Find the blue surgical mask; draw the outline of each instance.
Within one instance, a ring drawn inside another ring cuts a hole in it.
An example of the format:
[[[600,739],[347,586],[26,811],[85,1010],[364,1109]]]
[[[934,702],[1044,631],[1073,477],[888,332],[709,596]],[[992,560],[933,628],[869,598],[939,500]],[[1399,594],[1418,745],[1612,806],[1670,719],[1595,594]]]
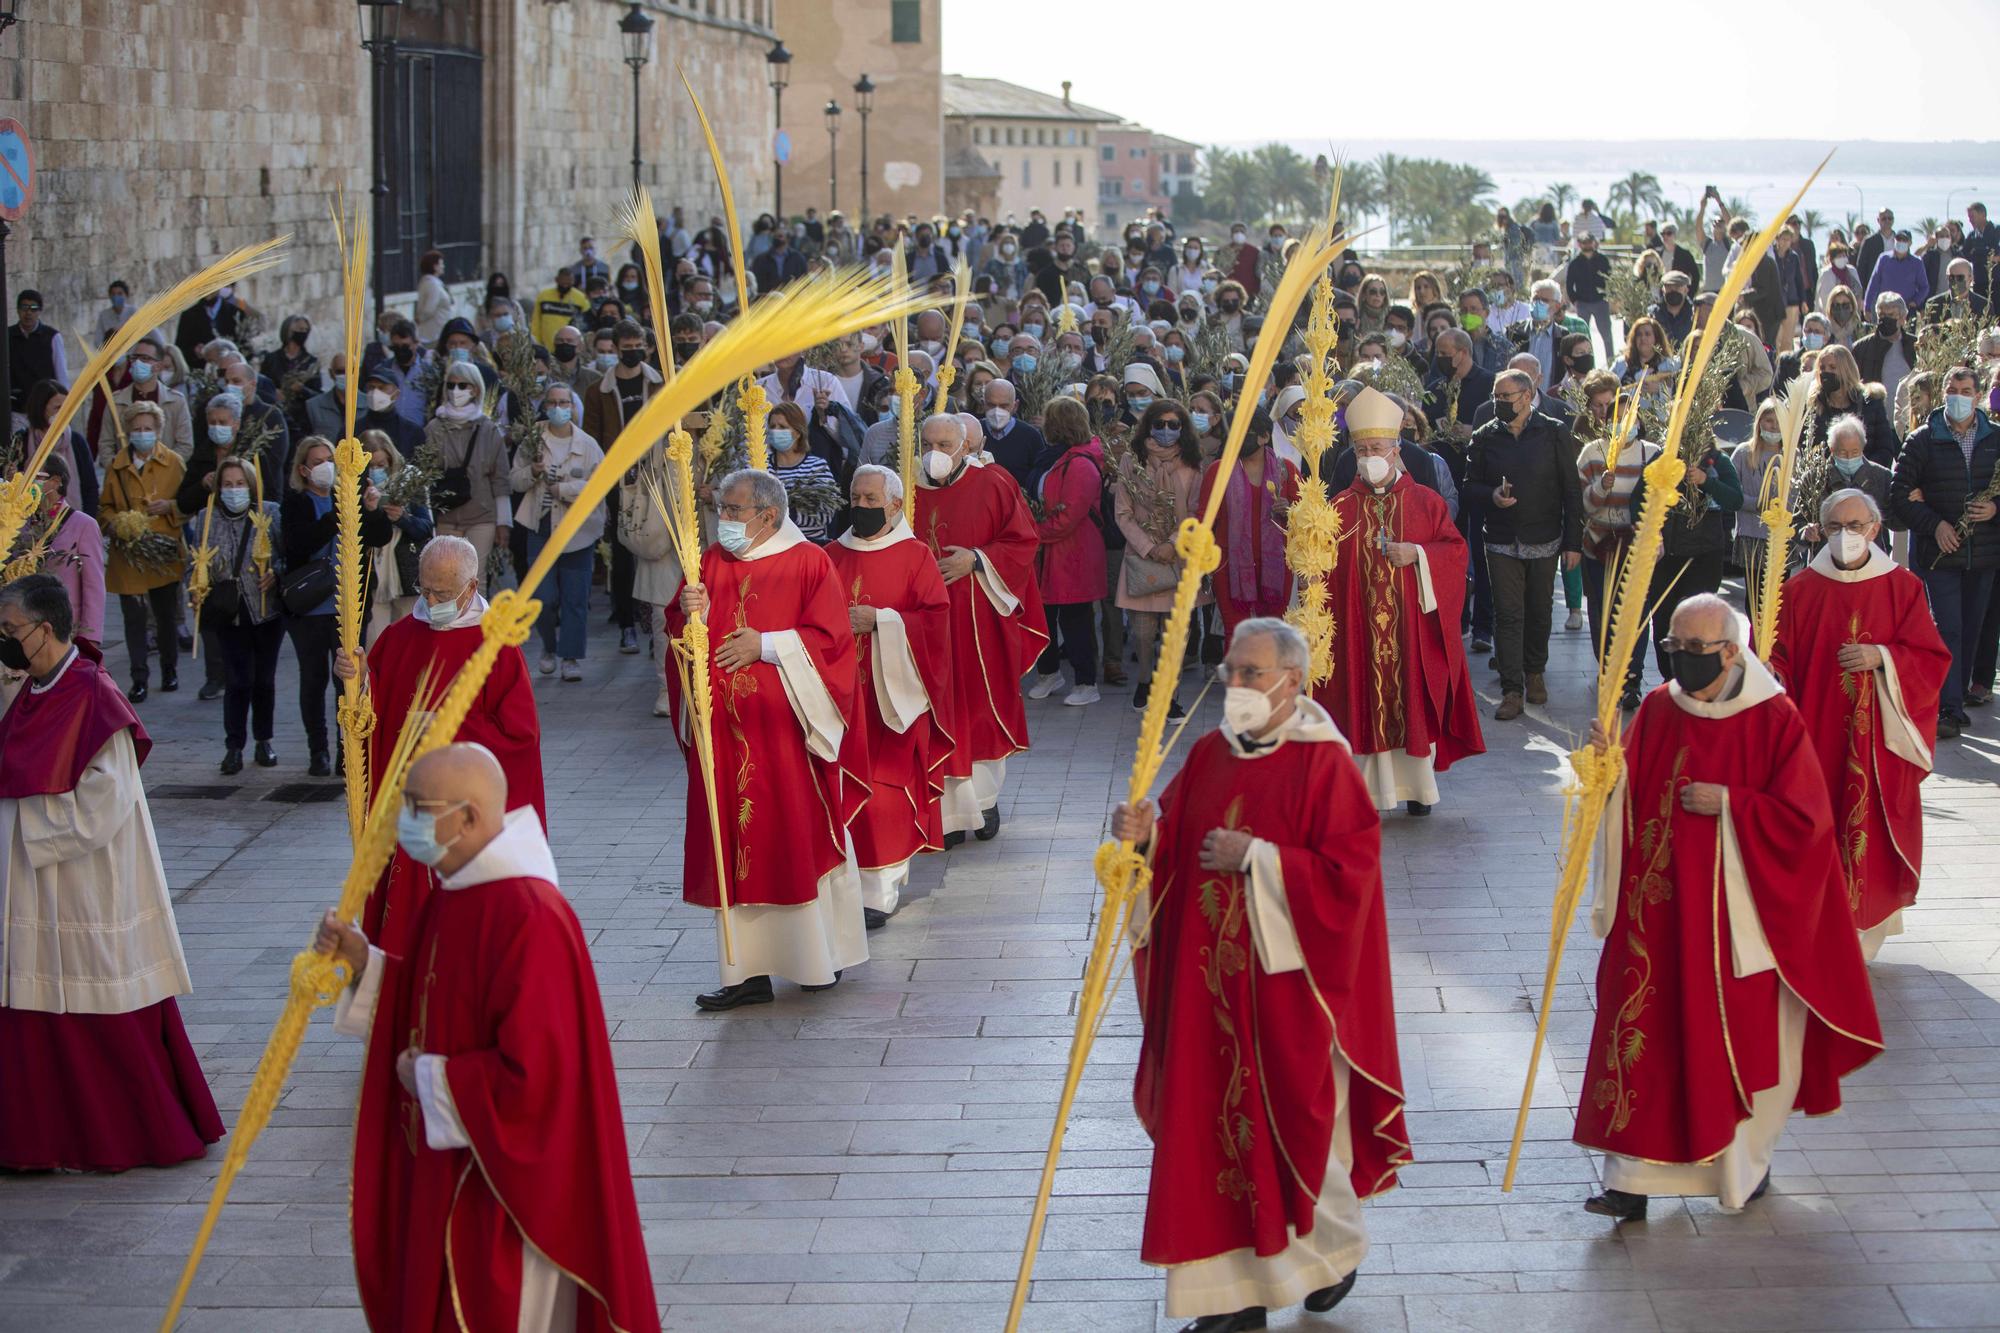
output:
[[[773,428],[766,431],[770,447],[781,452],[788,451],[793,445],[795,438],[795,434],[790,428]]]
[[[1948,394],[1945,399],[1944,411],[1949,421],[1962,424],[1971,418],[1975,409],[1974,401],[1971,396],[1960,394]]]
[[[154,378],[154,368],[149,362],[131,361],[128,368],[132,382],[141,384],[149,382]]]
[[[1826,340],[1824,335],[1815,331],[1809,331],[1803,335],[1802,343],[1806,350],[1820,350],[1824,348]]]
[[[1015,356],[1012,361],[1012,365],[1024,373],[1032,373],[1037,368],[1038,360],[1033,353],[1022,353]]]
[[[1165,359],[1170,363],[1179,363],[1184,360],[1186,353],[1183,347],[1176,345],[1169,345],[1164,350]]]
[[[495,317],[492,322],[495,332],[504,333],[510,332],[514,329],[515,323],[511,314],[503,314]]]
[[[610,371],[618,365],[618,355],[614,352],[598,354],[595,358],[596,366],[602,371]]]
[[[435,814],[409,811],[408,807],[399,812],[397,824],[397,840],[403,851],[413,860],[425,866],[437,866],[447,854],[450,844],[442,844],[437,840],[436,826],[439,816],[461,807],[465,802],[458,802]]]
[[[347,376],[343,373],[332,376],[333,390],[336,394],[344,396],[347,390]]]
[[[1025,333],[1032,337],[1039,339],[1044,331],[1044,325],[1037,322],[1032,323],[1024,323],[1021,327],[1021,332]]]
[[[115,311],[121,312],[127,307],[128,299],[125,295],[115,293],[110,296],[110,304]]]
[[[426,620],[433,629],[441,630],[451,628],[462,613],[456,599],[451,599],[441,603],[434,603],[424,598],[423,609]]]
[[[1134,414],[1141,414],[1151,406],[1154,400],[1149,394],[1140,396],[1128,396],[1126,400],[1127,405]]]
[[[1551,307],[1546,300],[1537,299],[1531,304],[1532,318],[1537,321],[1545,321],[1549,318]]]
[[[573,417],[573,409],[567,405],[552,405],[546,409],[546,419],[549,424],[560,427],[571,425]]]
[[[155,448],[157,441],[157,434],[153,431],[131,431],[128,436],[129,443],[132,451],[142,456],[148,454]]]
[[[468,363],[471,359],[470,349],[462,346],[450,349],[449,358],[452,363]]]
[[[212,424],[208,428],[208,436],[211,442],[219,446],[231,443],[235,436],[235,429],[232,425]]]
[[[1001,358],[1005,356],[1008,344],[1008,339],[996,337],[988,344],[995,358]]]
[[[1866,460],[1865,455],[1857,455],[1851,458],[1836,456],[1833,460],[1834,464],[1844,478],[1852,478],[1860,469],[1862,465]]]
[[[371,467],[368,472],[369,482],[379,490],[386,486],[389,478],[387,469],[380,467]]]
[[[231,513],[242,513],[250,503],[250,491],[248,487],[224,487],[219,491],[218,498],[226,510]]]
[[[717,541],[727,551],[733,555],[740,555],[749,549],[750,541],[747,532],[747,524],[741,521],[723,519],[717,522]]]
[[[1197,411],[1190,411],[1190,418],[1192,427],[1198,435],[1204,435],[1208,432],[1211,422],[1211,415],[1205,412]]]

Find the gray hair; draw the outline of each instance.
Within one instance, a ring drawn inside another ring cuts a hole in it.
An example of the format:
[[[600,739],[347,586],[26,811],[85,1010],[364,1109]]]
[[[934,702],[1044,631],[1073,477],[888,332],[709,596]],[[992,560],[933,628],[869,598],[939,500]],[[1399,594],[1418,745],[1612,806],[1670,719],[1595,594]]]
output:
[[[1875,304],[1875,308],[1878,314],[1886,310],[1893,310],[1907,313],[1907,301],[1899,294],[1889,291],[1884,291],[1878,294]]]
[[[788,494],[782,482],[770,472],[753,468],[744,468],[728,473],[714,492],[719,500],[740,486],[749,488],[751,506],[757,509],[776,509],[782,516],[788,510]]]
[[[1837,507],[1849,501],[1858,500],[1864,504],[1872,522],[1880,524],[1883,520],[1883,515],[1878,503],[1868,492],[1857,488],[1845,488],[1829,493],[1821,503],[1819,510],[1820,523],[1822,527],[1830,524],[1832,514]]]
[[[1531,391],[1535,388],[1532,378],[1523,371],[1518,369],[1508,368],[1495,377],[1496,388],[1502,384],[1514,384],[1524,389]]]
[[[964,444],[967,438],[965,424],[956,413],[935,413],[923,419],[919,431],[919,442],[923,440],[923,434],[934,424],[943,423],[949,426],[953,432],[955,444]]]
[[[1446,328],[1440,332],[1434,342],[1437,347],[1450,347],[1471,352],[1471,341],[1469,335],[1461,328]]]
[[[1563,293],[1561,287],[1551,279],[1542,279],[1535,282],[1531,288],[1531,293],[1533,297],[1546,299],[1553,305],[1563,301]]]
[[[475,395],[483,395],[485,384],[484,378],[477,366],[469,362],[448,362],[442,377],[442,382],[447,385],[457,381],[469,384],[475,391]]]
[[[1311,655],[1307,641],[1299,630],[1283,619],[1274,617],[1254,617],[1239,622],[1232,636],[1231,643],[1233,647],[1256,637],[1269,636],[1273,641],[1279,665],[1283,668],[1299,670],[1304,673],[1310,669]]]
[[[455,585],[461,586],[476,579],[480,573],[481,564],[477,549],[470,541],[462,537],[450,535],[440,535],[432,538],[422,549],[419,560],[420,575],[424,569],[439,569],[450,574]]]
[[[1852,413],[1846,413],[1834,418],[1829,424],[1827,432],[1827,443],[1830,450],[1836,439],[1849,434],[1858,436],[1866,443],[1866,429],[1859,417]]]
[[[243,403],[232,393],[218,392],[209,398],[204,408],[204,415],[219,409],[227,411],[237,421],[241,421],[243,410]]]
[[[904,491],[901,479],[895,470],[877,464],[865,463],[856,468],[850,482],[850,495],[854,484],[864,477],[873,476],[883,479],[885,494],[888,499],[900,502],[904,499]]]
[[[1531,387],[1538,385],[1542,377],[1542,367],[1539,357],[1529,351],[1514,355],[1508,362],[1508,370],[1528,376]]]
[[[1676,607],[1672,617],[1676,622],[1685,614],[1704,613],[1719,614],[1727,627],[1723,642],[1742,647],[1742,626],[1736,611],[1728,602],[1718,595],[1705,592],[1692,595],[1684,600]]]

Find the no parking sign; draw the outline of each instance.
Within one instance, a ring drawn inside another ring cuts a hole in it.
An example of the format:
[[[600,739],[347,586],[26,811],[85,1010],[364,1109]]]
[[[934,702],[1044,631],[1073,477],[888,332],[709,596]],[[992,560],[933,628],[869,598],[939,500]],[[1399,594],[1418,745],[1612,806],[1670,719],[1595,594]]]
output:
[[[12,118],[0,118],[0,219],[19,221],[33,200],[34,194],[34,173],[33,156],[25,127]]]

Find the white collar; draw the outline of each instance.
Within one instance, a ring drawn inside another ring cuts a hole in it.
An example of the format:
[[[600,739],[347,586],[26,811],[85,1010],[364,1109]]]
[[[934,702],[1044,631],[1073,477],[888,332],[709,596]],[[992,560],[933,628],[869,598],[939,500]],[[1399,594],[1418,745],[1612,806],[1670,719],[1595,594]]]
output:
[[[1255,760],[1273,753],[1286,742],[1313,743],[1334,742],[1348,749],[1348,743],[1323,706],[1309,696],[1302,694],[1297,698],[1292,714],[1272,735],[1254,743],[1255,749],[1246,748],[1244,741],[1224,722],[1217,727],[1236,758]]]
[[[757,561],[788,550],[806,541],[801,531],[787,515],[782,526],[760,545],[742,555],[731,555],[732,559],[747,562]]]
[[[838,540],[840,544],[850,549],[867,552],[878,551],[903,542],[916,540],[904,516],[898,519],[897,523],[874,538],[860,538],[850,529],[842,533]]]
[[[30,677],[30,692],[38,695],[54,688],[80,656],[79,650],[72,646],[64,660],[52,674],[46,683],[34,683]]]
[[[552,885],[558,884],[555,863],[535,809],[529,805],[505,813],[502,831],[476,855],[456,872],[439,880],[446,890],[464,889],[508,878],[529,878],[545,880]]]
[[[488,603],[481,593],[475,592],[474,601],[446,628],[455,630],[479,625],[488,607]],[[411,612],[412,617],[429,624],[425,609],[426,600],[420,593]]]
[[[1731,669],[1729,680],[1722,693],[1715,701],[1700,701],[1685,693],[1677,680],[1668,682],[1669,693],[1674,703],[1684,711],[1696,716],[1720,719],[1734,716],[1784,693],[1783,687],[1760,660],[1745,648],[1740,654],[1737,666]]]
[[[1870,541],[1867,560],[1857,569],[1843,569],[1834,563],[1831,543],[1825,544],[1807,566],[1811,571],[1834,581],[1844,583],[1862,583],[1884,576],[1897,567],[1896,562],[1878,546]]]

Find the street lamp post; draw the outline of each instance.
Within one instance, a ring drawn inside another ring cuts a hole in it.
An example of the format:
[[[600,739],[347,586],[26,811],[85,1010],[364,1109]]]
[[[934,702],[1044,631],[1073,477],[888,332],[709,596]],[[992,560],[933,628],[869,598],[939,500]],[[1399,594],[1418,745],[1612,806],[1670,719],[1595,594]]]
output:
[[[633,112],[632,143],[632,180],[635,196],[640,187],[643,161],[641,151],[641,96],[640,81],[641,71],[650,62],[655,24],[635,0],[618,23],[623,49],[623,57],[632,72]]]
[[[861,186],[861,229],[864,235],[869,224],[868,186],[869,182],[868,151],[868,119],[872,111],[875,86],[865,72],[853,86],[856,107],[861,119],[860,156]]]
[[[389,72],[394,52],[402,0],[357,0],[362,36],[361,46],[371,57],[371,152],[374,178],[371,193],[374,203],[372,282],[375,320],[378,326],[386,306],[386,276],[384,259],[389,228],[389,186],[386,176],[386,141],[384,122],[389,102]]]
[[[780,38],[766,55],[769,85],[774,93],[774,145],[776,134],[782,133],[782,95],[789,82],[792,57]],[[777,159],[774,150],[774,212],[780,226],[784,226],[785,218],[782,202],[782,184],[783,162]]]
[[[824,109],[824,117],[829,140],[829,188],[830,192],[829,213],[838,210],[837,139],[842,111],[836,100],[829,98]]]

